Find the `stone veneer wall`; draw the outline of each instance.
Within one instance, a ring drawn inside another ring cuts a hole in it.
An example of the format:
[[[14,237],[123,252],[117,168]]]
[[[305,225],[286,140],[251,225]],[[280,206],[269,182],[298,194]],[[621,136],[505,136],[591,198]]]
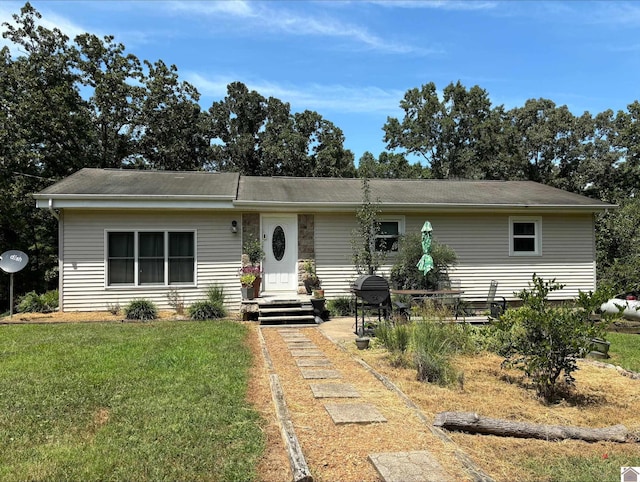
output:
[[[304,282],[303,284],[302,276],[304,272],[304,264],[308,261],[312,261],[315,269],[315,240],[314,236],[315,226],[315,219],[313,214],[298,214],[298,261],[297,265],[298,275],[298,293],[305,293]]]
[[[242,241],[243,245],[246,240],[253,236],[257,239],[260,239],[260,215],[257,213],[244,213],[242,216]],[[243,252],[242,259],[242,265],[245,266],[249,264],[249,260],[247,256]]]

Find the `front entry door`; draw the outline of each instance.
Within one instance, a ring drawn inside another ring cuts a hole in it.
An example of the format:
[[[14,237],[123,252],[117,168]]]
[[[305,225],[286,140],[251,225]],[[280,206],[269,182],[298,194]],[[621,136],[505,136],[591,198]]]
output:
[[[297,232],[297,215],[264,215],[262,219],[263,247],[265,254],[263,262],[263,279],[265,292],[297,291],[297,251],[298,247]]]

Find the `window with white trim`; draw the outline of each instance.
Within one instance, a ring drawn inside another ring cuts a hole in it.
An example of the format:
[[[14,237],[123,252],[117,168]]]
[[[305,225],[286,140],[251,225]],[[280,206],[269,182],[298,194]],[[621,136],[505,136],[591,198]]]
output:
[[[509,221],[510,243],[509,256],[540,256],[542,253],[541,238],[541,217],[510,217]]]
[[[375,247],[376,251],[397,252],[398,250],[399,236],[403,233],[404,224],[402,219],[387,219],[383,218],[379,220],[380,229],[375,239]]]
[[[189,284],[195,284],[195,231],[111,231],[106,233],[107,286],[135,286]]]

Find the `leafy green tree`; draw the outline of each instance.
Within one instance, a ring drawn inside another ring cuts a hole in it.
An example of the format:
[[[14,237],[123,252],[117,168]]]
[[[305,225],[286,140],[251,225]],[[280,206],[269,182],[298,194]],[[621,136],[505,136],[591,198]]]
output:
[[[140,148],[139,154],[150,168],[165,170],[197,170],[202,168],[207,161],[209,154],[207,118],[198,105],[199,93],[190,83],[179,81],[176,65],[167,66],[162,60],[152,63],[144,61],[149,73],[143,77],[143,82],[147,92],[142,104],[140,123],[145,127],[139,142]]]
[[[137,57],[132,54],[125,54],[124,44],[114,43],[114,36],[105,36],[103,40],[92,34],[85,33],[76,37],[75,42],[77,46],[78,54],[76,66],[80,73],[80,83],[92,93],[88,99],[93,131],[93,149],[85,160],[87,165],[103,168],[120,168],[137,152],[137,141],[143,131],[141,114],[142,102],[145,95],[145,88],[139,84],[144,79],[141,64]]]
[[[560,180],[562,174],[566,177],[570,177],[570,172],[574,170],[584,156],[584,143],[588,135],[588,127],[589,118],[585,117],[582,122],[571,113],[566,106],[557,107],[550,99],[529,99],[522,108],[515,108],[511,112],[514,124],[521,137],[520,158],[527,179],[547,184],[563,185]],[[584,123],[588,124],[583,128]]]
[[[384,262],[386,255],[385,250],[376,250],[376,237],[379,235],[381,227],[379,220],[380,210],[378,202],[371,199],[371,192],[369,178],[362,178],[362,203],[356,212],[357,227],[352,232],[351,238],[352,256],[352,260],[357,273],[374,275]]]
[[[370,152],[366,151],[360,159],[358,165],[357,176],[360,177],[396,179],[409,178],[413,179],[426,178],[430,178],[430,170],[422,167],[420,163],[410,164],[404,155],[396,153],[382,152],[377,160]]]
[[[640,290],[640,199],[634,198],[621,199],[619,208],[600,215],[596,224],[596,248],[599,284],[610,286],[615,292],[620,293],[629,291]]]
[[[422,156],[430,167],[434,178],[484,178],[487,166],[492,162],[501,128],[499,116],[494,115],[487,92],[476,85],[468,90],[459,82],[449,84],[443,91],[441,101],[437,93],[435,84],[432,82],[417,89],[408,90],[400,104],[405,113],[402,122],[395,118],[389,117],[384,127],[385,134],[384,139],[389,150],[400,149],[407,153]]]
[[[243,83],[235,82],[227,86],[227,95],[222,101],[214,102],[209,111],[211,119],[213,144],[211,169],[222,171],[234,171],[249,175],[279,175],[327,177],[352,177],[355,173],[352,152],[344,148],[344,136],[341,130],[314,111],[291,114],[289,104],[272,97],[267,99],[255,91],[250,91]]]

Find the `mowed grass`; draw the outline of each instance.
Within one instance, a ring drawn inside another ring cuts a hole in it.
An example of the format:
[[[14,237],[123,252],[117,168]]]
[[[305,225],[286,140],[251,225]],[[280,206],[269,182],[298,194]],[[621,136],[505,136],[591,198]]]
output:
[[[155,322],[142,324],[77,324],[0,326],[0,480],[256,480],[255,465],[264,448],[261,418],[245,400],[252,355],[244,342],[248,328],[233,322]]]
[[[609,352],[610,360],[603,360],[622,367],[628,370],[636,372],[640,372],[640,334],[631,334],[608,332],[605,337],[611,344]]]

